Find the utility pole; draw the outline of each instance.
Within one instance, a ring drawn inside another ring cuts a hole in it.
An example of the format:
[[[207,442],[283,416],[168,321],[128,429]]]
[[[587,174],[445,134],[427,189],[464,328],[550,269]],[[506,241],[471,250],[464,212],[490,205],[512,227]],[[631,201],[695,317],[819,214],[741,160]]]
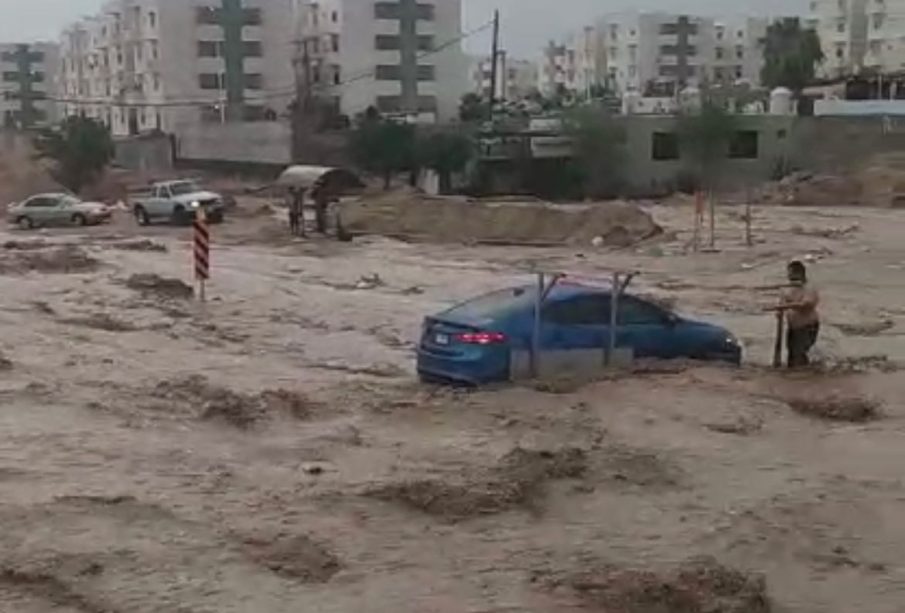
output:
[[[492,122],[494,115],[496,101],[497,87],[499,76],[498,58],[500,53],[499,46],[499,35],[500,17],[499,10],[494,10],[492,46],[491,59],[491,82],[489,102],[489,118]]]

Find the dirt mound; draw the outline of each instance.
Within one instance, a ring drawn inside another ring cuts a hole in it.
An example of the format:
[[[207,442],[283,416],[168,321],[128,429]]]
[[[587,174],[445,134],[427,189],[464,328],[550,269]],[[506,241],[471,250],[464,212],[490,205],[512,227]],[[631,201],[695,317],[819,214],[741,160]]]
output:
[[[857,423],[867,422],[880,418],[881,414],[881,404],[873,399],[857,397],[845,397],[829,396],[831,397],[815,398],[811,397],[794,398],[787,401],[788,405],[797,412],[803,415],[831,421],[839,421]]]
[[[282,577],[308,583],[326,583],[342,568],[338,558],[325,547],[305,535],[289,537],[281,537],[271,540],[252,538],[244,540],[246,552],[252,560]]]
[[[149,297],[167,300],[188,300],[194,298],[194,291],[191,286],[178,279],[166,278],[152,273],[132,275],[125,283],[127,287]]]
[[[86,316],[62,319],[60,323],[109,332],[129,332],[137,330],[136,326],[128,322],[117,319],[109,314],[105,313],[97,313]]]
[[[3,249],[10,251],[27,251],[42,250],[48,248],[48,243],[41,239],[32,239],[34,240],[21,241],[13,240],[3,243]]]
[[[136,240],[122,241],[113,243],[107,247],[113,250],[140,252],[152,252],[164,253],[169,250],[166,245],[147,239],[134,239]]]
[[[579,448],[569,447],[554,451],[542,450],[527,450],[518,446],[501,459],[501,468],[503,472],[524,478],[569,479],[580,478],[584,476],[588,469],[588,461],[587,454],[584,450]]]
[[[165,404],[169,412],[184,415],[193,415],[204,421],[217,421],[242,429],[247,429],[274,415],[286,415],[295,419],[305,419],[310,417],[317,405],[301,394],[285,390],[267,390],[258,394],[244,394],[211,384],[204,376],[193,375],[182,379],[161,382],[154,389],[154,397]]]
[[[8,250],[0,255],[0,274],[13,275],[18,275],[36,272],[47,274],[80,274],[94,271],[100,266],[100,262],[89,255],[84,250],[72,245],[68,245],[47,250],[31,249]]]
[[[449,483],[439,480],[415,480],[381,486],[367,491],[365,495],[378,500],[398,504],[451,522],[500,513],[518,507],[530,507],[536,492],[532,484],[521,481],[510,483],[501,480],[477,482]]]
[[[479,471],[462,479],[430,479],[398,482],[373,488],[365,492],[366,496],[387,502],[391,502],[452,522],[499,513],[518,508],[538,512],[545,482],[561,479],[578,478],[584,475],[587,469],[587,459],[584,450],[569,448],[553,451],[516,448],[504,456],[493,470]]]
[[[29,139],[25,136],[5,131],[0,134],[0,205],[21,200],[37,193],[65,191],[51,176],[48,170],[48,166],[45,162],[36,160],[34,156],[35,152]]]
[[[768,613],[772,610],[764,578],[720,565],[717,561],[711,558],[701,558],[688,561],[669,573],[613,567],[582,571],[548,579],[542,582],[547,589],[566,587],[584,604],[583,610],[616,613]]]
[[[662,230],[647,213],[634,204],[615,202],[590,205],[561,206],[534,202],[492,202],[449,197],[434,197],[402,192],[391,192],[342,203],[339,213],[345,230],[354,235],[376,234],[406,239],[445,242],[542,245],[587,244],[599,236],[607,246],[627,246],[659,234]]]

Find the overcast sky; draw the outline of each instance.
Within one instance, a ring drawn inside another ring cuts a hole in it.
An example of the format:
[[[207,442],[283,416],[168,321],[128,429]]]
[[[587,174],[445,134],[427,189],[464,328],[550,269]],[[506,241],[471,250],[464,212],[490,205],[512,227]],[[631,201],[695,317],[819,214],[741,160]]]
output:
[[[549,38],[560,38],[577,30],[596,16],[606,12],[628,9],[679,11],[717,15],[734,14],[775,15],[803,10],[806,0],[464,0],[466,29],[475,28],[490,19],[494,8],[499,8],[502,15],[502,34],[504,46],[512,54],[530,58],[535,56]],[[61,27],[81,15],[95,12],[101,4],[101,0],[0,0],[0,42],[13,42],[37,40],[55,40]],[[489,37],[476,36],[469,40],[468,49],[474,52],[489,48]]]

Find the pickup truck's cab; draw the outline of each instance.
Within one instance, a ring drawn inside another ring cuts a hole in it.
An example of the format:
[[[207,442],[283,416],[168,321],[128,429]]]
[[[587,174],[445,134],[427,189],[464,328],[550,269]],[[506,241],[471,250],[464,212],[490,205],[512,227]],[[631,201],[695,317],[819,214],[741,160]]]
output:
[[[193,221],[199,209],[204,208],[209,221],[216,223],[223,221],[225,207],[223,197],[216,193],[204,190],[193,180],[177,180],[152,184],[150,191],[137,195],[133,202],[133,212],[139,225],[147,225],[157,221],[165,221],[178,224],[184,224]]]

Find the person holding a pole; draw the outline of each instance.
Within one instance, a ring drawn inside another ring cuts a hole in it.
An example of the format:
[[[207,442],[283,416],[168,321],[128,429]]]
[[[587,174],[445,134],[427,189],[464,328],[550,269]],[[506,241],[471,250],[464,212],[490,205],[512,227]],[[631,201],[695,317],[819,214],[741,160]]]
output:
[[[808,282],[806,266],[800,261],[795,260],[788,264],[787,271],[789,286],[783,293],[780,303],[776,309],[778,317],[785,317],[787,326],[786,338],[789,368],[807,367],[810,363],[809,353],[819,337],[820,320],[817,308],[819,304],[819,292]]]

